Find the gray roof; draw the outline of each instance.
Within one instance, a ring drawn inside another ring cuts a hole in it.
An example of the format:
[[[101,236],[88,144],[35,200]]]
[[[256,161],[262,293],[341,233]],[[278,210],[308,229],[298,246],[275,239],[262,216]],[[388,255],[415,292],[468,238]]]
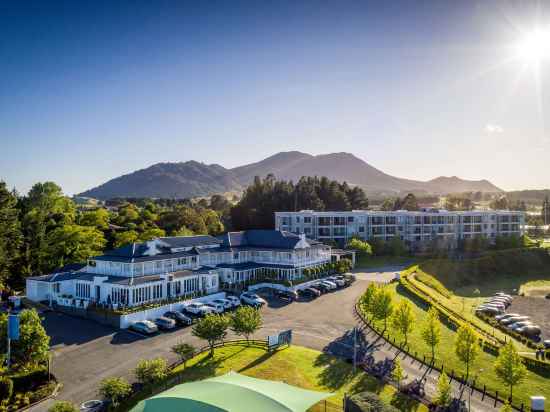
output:
[[[208,235],[198,235],[194,236],[186,236],[166,237],[162,237],[158,239],[168,244],[171,248],[192,247],[208,245],[217,244],[221,244],[221,241],[215,237]]]
[[[251,247],[275,249],[284,249],[288,250],[298,248],[303,238],[299,235],[290,232],[277,230],[258,230],[254,229],[240,232],[229,232],[221,236],[220,238],[223,242],[223,246],[230,248],[239,247]],[[312,246],[309,240],[305,239],[307,246]]]

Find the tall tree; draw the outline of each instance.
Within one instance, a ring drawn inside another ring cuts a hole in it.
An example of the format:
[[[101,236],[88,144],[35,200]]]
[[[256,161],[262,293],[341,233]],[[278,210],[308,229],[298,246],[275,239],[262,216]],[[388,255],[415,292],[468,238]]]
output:
[[[261,312],[253,307],[247,306],[241,306],[232,314],[230,323],[232,331],[238,335],[246,336],[245,337],[248,342],[250,336],[260,328],[262,324],[262,319]]]
[[[510,392],[509,397],[512,398],[513,391],[513,387],[521,382],[525,378],[527,371],[526,367],[523,363],[522,359],[511,340],[509,340],[504,346],[500,348],[498,357],[494,365],[496,374],[502,382],[510,388]]]
[[[202,318],[193,326],[192,333],[194,336],[207,341],[210,348],[210,356],[213,356],[215,343],[224,339],[227,334],[227,329],[230,322],[227,316],[215,314],[210,314]]]
[[[406,347],[408,341],[408,334],[412,331],[415,318],[411,305],[408,300],[402,300],[398,305],[394,311],[392,317],[392,326],[404,336],[404,342]]]
[[[422,338],[427,345],[431,348],[432,361],[436,360],[435,359],[435,348],[439,345],[441,338],[441,326],[437,309],[433,307],[428,310],[425,323],[421,333]]]
[[[23,238],[19,218],[19,211],[17,208],[17,200],[16,196],[8,191],[5,182],[0,181],[0,289],[2,289],[2,285],[7,281],[9,277],[13,275],[12,271],[16,269],[14,266],[19,254],[20,248],[23,242]]]
[[[381,287],[376,295],[374,303],[374,309],[373,316],[375,320],[384,320],[384,330],[388,329],[387,328],[387,321],[391,316],[393,312],[393,304],[391,291],[386,287]]]
[[[61,226],[48,233],[46,240],[46,245],[45,249],[47,253],[46,263],[48,268],[51,270],[57,267],[60,267],[68,263],[85,263],[89,257],[101,254],[106,242],[102,232],[93,227],[73,224]]]
[[[459,327],[455,340],[455,352],[457,356],[466,366],[466,381],[469,377],[470,367],[477,357],[479,349],[477,342],[477,337],[474,331],[470,325],[466,324]]]
[[[451,404],[452,398],[452,388],[447,375],[443,371],[439,377],[437,387],[437,393],[433,403],[442,408],[447,408]]]

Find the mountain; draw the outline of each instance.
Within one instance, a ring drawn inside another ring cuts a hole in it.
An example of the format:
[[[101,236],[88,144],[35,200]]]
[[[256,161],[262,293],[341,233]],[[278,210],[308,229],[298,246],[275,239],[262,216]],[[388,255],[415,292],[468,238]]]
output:
[[[216,164],[208,165],[194,161],[175,163],[159,163],[132,173],[115,178],[97,187],[82,193],[78,196],[106,199],[118,197],[182,198],[209,195],[234,190],[243,190],[231,171]]]
[[[461,179],[457,177],[438,177],[426,182],[395,177],[387,174],[349,153],[334,153],[316,156],[296,151],[278,153],[258,162],[228,169],[216,164],[208,165],[194,161],[179,163],[160,163],[132,173],[115,178],[95,188],[78,195],[83,196],[104,199],[116,197],[138,197],[179,198],[212,195],[210,194],[242,190],[257,176],[264,177],[271,172],[278,178],[297,181],[303,176],[326,176],[331,179],[362,187],[368,193],[380,196],[389,196],[411,191],[417,193],[442,194],[472,191],[493,192],[503,191],[486,180],[473,181]]]

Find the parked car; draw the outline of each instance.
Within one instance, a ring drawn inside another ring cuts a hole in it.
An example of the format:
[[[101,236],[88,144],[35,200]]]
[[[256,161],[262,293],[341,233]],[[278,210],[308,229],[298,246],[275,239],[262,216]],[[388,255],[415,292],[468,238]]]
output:
[[[174,320],[176,323],[187,326],[192,324],[193,320],[189,317],[180,312],[176,311],[169,311],[163,314],[164,317]]]
[[[325,285],[330,289],[328,290],[333,290],[337,288],[337,285],[334,283],[330,281],[326,280],[322,280],[320,283]]]
[[[503,292],[498,292],[493,295],[495,296],[502,296],[510,298],[512,298],[512,296]]]
[[[224,312],[225,308],[223,304],[217,303],[213,301],[206,303],[203,305],[211,309],[213,313],[215,313],[220,314]]]
[[[189,305],[185,306],[185,310],[190,313],[201,316],[212,313],[213,312],[212,308],[206,306],[202,303],[196,302],[188,304]]]
[[[241,302],[248,305],[256,307],[260,307],[266,304],[267,302],[256,294],[251,292],[245,292],[240,295]]]
[[[307,287],[309,288],[306,288],[298,290],[298,295],[299,295],[306,298],[316,298],[320,296],[321,294],[321,292],[317,289],[311,287]]]
[[[233,308],[235,308],[241,305],[241,303],[240,299],[236,296],[235,296],[229,295],[231,296],[226,296],[226,300],[230,302],[231,303]]]
[[[156,324],[152,322],[147,320],[142,320],[144,321],[138,321],[131,324],[130,329],[131,329],[137,332],[147,334],[152,334],[157,332],[158,328]]]
[[[334,276],[324,279],[327,281],[329,281],[335,284],[336,284],[337,287],[343,287],[346,285],[345,281]]]
[[[531,324],[532,325],[527,325],[523,327],[516,330],[517,332],[522,334],[526,336],[532,337],[537,336],[541,334],[541,330],[539,326]]]
[[[506,300],[508,299],[502,298],[494,298],[487,301],[490,303],[500,303],[505,305],[505,307],[507,307],[511,305],[511,301]]]
[[[502,312],[499,308],[493,307],[478,307],[477,309],[476,307],[476,312],[480,313],[484,313],[488,315],[497,315]]]
[[[80,411],[83,412],[98,412],[102,411],[107,408],[107,403],[106,401],[98,400],[90,400],[85,402],[80,405]]]
[[[531,321],[520,321],[509,325],[507,325],[507,328],[512,330],[513,331],[517,331],[521,328],[525,327],[526,326],[533,325]]]
[[[318,282],[313,285],[312,288],[319,290],[322,293],[326,293],[330,291],[331,290],[327,285],[322,283],[323,282]]]
[[[233,308],[233,306],[232,302],[226,299],[216,299],[211,302],[223,306],[224,310],[229,310]]]
[[[505,319],[500,322],[503,325],[508,325],[512,324],[516,322],[525,321],[529,319],[529,316],[515,316],[517,317],[512,317]]]
[[[544,340],[543,343],[544,348],[546,349],[550,349],[550,340]]]
[[[495,320],[499,321],[510,317],[514,317],[521,316],[520,314],[511,313],[507,313],[505,314],[499,315],[495,317]]]
[[[298,300],[298,296],[297,292],[293,291],[275,289],[274,294],[277,298],[292,301]]]
[[[155,323],[159,329],[164,330],[169,330],[174,329],[176,325],[176,321],[172,319],[163,316],[156,319],[155,318]]]

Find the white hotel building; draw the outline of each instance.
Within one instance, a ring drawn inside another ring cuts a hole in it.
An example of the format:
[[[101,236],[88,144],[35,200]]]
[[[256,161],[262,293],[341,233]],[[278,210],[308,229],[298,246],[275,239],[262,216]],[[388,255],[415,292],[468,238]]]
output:
[[[395,236],[399,236],[412,250],[420,249],[430,241],[439,240],[449,248],[456,248],[459,240],[483,237],[492,242],[499,236],[522,235],[525,221],[525,212],[513,211],[463,211],[455,212],[444,210],[426,209],[422,211],[380,211],[360,210],[335,212],[304,210],[297,212],[275,212],[275,229],[288,231],[321,241],[334,241],[340,245],[345,244],[351,237],[358,237],[365,240],[378,239],[389,241]]]
[[[302,278],[303,269],[320,266],[331,261],[331,248],[301,235],[275,230],[250,230],[242,232],[230,232],[220,237],[204,236],[188,236],[159,238],[143,243],[133,243],[110,251],[90,259],[85,266],[77,270],[60,270],[51,274],[28,278],[26,282],[26,293],[29,300],[85,308],[91,303],[130,307],[167,300],[175,300],[216,293],[222,286],[240,284],[268,274],[271,279],[290,280]]]

